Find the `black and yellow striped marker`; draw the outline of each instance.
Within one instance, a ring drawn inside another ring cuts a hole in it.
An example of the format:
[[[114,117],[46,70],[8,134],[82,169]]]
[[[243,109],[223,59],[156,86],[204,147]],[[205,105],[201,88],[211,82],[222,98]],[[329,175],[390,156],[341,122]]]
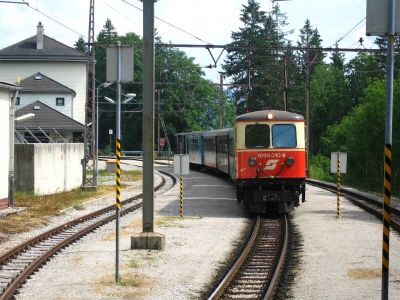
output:
[[[391,220],[390,213],[391,183],[392,161],[392,145],[386,143],[384,153],[385,157],[384,166],[384,192],[383,215],[383,234],[382,269],[382,280],[383,290],[387,290],[388,286],[389,268],[389,240]]]
[[[121,207],[120,197],[121,185],[121,175],[120,162],[121,152],[120,139],[116,139],[116,202],[115,204],[117,209],[120,209]]]
[[[338,154],[337,165],[337,216],[335,217],[340,218],[340,193],[341,195],[340,188],[340,159]]]
[[[183,186],[182,175],[180,175],[180,217],[183,217]]]

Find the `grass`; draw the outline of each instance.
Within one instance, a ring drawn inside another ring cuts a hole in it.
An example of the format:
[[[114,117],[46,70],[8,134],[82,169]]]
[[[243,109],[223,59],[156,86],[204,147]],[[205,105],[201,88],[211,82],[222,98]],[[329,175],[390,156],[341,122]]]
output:
[[[140,170],[121,170],[121,179],[124,181],[133,181],[138,180],[140,179],[142,175],[142,171]],[[107,172],[108,171],[104,169],[100,169],[102,170],[99,170],[99,177],[115,177],[115,173]]]
[[[0,219],[0,232],[4,234],[12,234],[25,232],[34,228],[46,225],[50,217],[60,215],[64,209],[72,207],[81,211],[85,202],[94,197],[105,195],[115,190],[114,186],[100,186],[97,191],[85,191],[80,189],[76,189],[69,192],[65,192],[51,195],[37,196],[30,192],[24,192],[16,191],[15,196],[15,205],[18,207],[27,207],[27,212],[15,215],[10,215]]]
[[[20,207],[27,207],[27,212],[16,215],[10,215],[0,219],[0,242],[6,239],[4,235],[25,232],[48,224],[50,217],[56,216],[62,214],[64,209],[72,207],[77,210],[84,210],[84,204],[92,198],[101,196],[115,192],[115,185],[100,185],[96,191],[76,189],[71,191],[50,195],[40,196],[36,196],[31,192],[27,192],[15,191],[15,206]],[[140,180],[142,174],[141,170],[136,170],[124,171],[121,172],[121,179],[124,181],[135,181]],[[99,170],[99,180],[104,182],[104,177],[115,176],[115,173],[107,173],[106,170]],[[120,187],[127,187],[123,183]]]
[[[166,217],[161,217],[156,219],[156,225],[162,227],[174,227],[183,228],[186,226],[185,225],[177,223],[178,222],[183,220],[196,219],[201,219],[201,217],[199,216],[183,216],[182,218],[179,216],[164,216]]]

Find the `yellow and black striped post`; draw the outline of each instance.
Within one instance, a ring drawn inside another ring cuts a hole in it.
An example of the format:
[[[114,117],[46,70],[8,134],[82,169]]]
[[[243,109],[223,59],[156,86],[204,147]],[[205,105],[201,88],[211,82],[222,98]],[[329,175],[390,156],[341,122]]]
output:
[[[121,177],[120,160],[121,154],[120,139],[116,139],[116,201],[115,206],[116,204],[116,209],[120,209],[121,205],[120,199],[121,183]]]
[[[340,154],[338,151],[337,168],[337,216],[335,217],[340,218],[340,193],[341,195],[340,188]]]
[[[121,203],[120,199],[121,191],[121,170],[120,166],[121,148],[120,139],[118,136],[116,139],[116,204],[115,202],[116,210],[116,266],[115,281],[118,285],[120,279],[119,270],[119,256],[120,232],[119,234],[120,228],[120,224],[119,226],[120,220],[120,213]]]
[[[384,152],[385,156],[384,167],[384,192],[383,215],[383,231],[382,266],[382,286],[383,292],[388,291],[389,264],[389,245],[390,229],[391,219],[390,215],[391,197],[391,183],[392,161],[392,144],[386,144]],[[388,297],[382,297],[386,299]]]
[[[183,184],[182,175],[180,175],[180,217],[183,217]]]

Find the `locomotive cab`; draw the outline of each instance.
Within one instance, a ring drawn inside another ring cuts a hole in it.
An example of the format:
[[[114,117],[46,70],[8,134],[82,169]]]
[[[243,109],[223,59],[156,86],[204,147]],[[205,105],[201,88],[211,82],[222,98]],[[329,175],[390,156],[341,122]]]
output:
[[[284,111],[267,110],[249,113],[239,116],[235,121],[236,143],[236,181],[238,201],[244,201],[250,212],[256,212],[263,213],[272,210],[284,213],[291,211],[293,207],[299,205],[299,198],[301,194],[304,202],[305,189],[306,161],[304,126],[304,118],[300,115]]]

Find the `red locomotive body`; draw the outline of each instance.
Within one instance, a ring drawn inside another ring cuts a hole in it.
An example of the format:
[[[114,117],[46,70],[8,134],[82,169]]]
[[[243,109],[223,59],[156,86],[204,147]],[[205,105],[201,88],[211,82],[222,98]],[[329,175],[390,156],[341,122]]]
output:
[[[299,205],[299,198],[300,194],[304,202],[305,196],[306,160],[304,116],[285,111],[265,110],[245,114],[237,117],[234,128],[188,133],[180,133],[176,135],[177,153],[188,154],[191,166],[206,169],[211,169],[227,175],[235,182],[237,193],[237,198],[239,202],[243,201],[250,212],[263,213],[273,210],[283,213],[291,211],[293,207]]]
[[[294,206],[298,206],[300,193],[305,198],[306,156],[304,135],[304,118],[300,115],[284,111],[273,111],[269,110],[249,113],[238,117],[235,124],[236,136],[236,169],[235,180],[237,187],[237,196],[239,201],[243,200],[251,212],[265,212],[271,209],[276,209],[280,212],[287,212],[292,210]]]

